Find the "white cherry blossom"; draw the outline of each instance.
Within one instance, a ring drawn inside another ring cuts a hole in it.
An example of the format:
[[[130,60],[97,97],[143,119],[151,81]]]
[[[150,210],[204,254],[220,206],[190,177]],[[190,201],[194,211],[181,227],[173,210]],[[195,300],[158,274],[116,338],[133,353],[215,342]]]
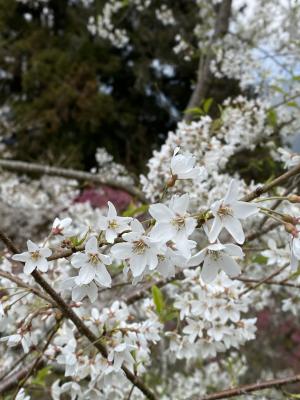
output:
[[[158,264],[158,255],[161,251],[160,250],[161,244],[146,235],[145,231],[142,225],[138,220],[134,219],[131,223],[132,232],[123,234],[122,237],[125,241],[124,243],[118,243],[112,246],[111,253],[116,259],[123,260],[128,260],[130,269],[134,278],[140,277],[148,266],[149,270],[154,270]]]
[[[194,180],[198,178],[202,171],[202,169],[198,166],[195,167],[196,162],[196,158],[191,153],[187,152],[183,154],[179,154],[180,147],[176,147],[174,151],[173,156],[171,160],[171,170],[172,176],[176,179],[190,179]]]
[[[34,243],[30,239],[27,242],[28,251],[18,254],[13,255],[12,258],[13,260],[20,261],[25,263],[24,269],[24,273],[28,275],[32,273],[36,268],[42,272],[48,272],[48,263],[47,258],[53,253],[50,249],[45,247],[41,247]]]
[[[257,213],[258,209],[257,205],[253,203],[249,203],[238,200],[238,183],[236,180],[232,180],[228,189],[226,196],[221,200],[217,201],[211,205],[211,210],[214,217],[211,229],[208,235],[209,241],[213,243],[216,241],[222,230],[224,227],[229,232],[236,242],[240,244],[244,243],[245,237],[240,219],[242,220]]]
[[[133,371],[133,366],[135,362],[135,361],[132,355],[131,356],[131,351],[135,350],[136,346],[126,343],[122,343],[118,345],[109,353],[108,358],[107,358],[109,362],[113,362],[113,366],[114,370],[119,371],[124,363],[125,363],[128,368],[132,371]]]
[[[69,237],[73,235],[74,233],[70,227],[70,226],[72,223],[72,219],[68,217],[63,219],[55,218],[55,219],[53,223],[51,233],[54,235],[61,235]]]
[[[236,261],[231,257],[234,256],[242,258],[243,257],[243,253],[242,249],[238,246],[233,244],[224,244],[218,243],[216,244],[212,244],[203,249],[192,257],[191,258],[188,263],[189,266],[195,266],[200,265],[203,261],[203,265],[201,273],[201,277],[205,283],[209,283],[213,281],[217,276],[218,272],[222,270],[231,277],[239,276],[241,270],[239,266]]]
[[[149,207],[149,213],[156,221],[155,225],[151,231],[150,237],[158,241],[167,242],[170,240],[174,242],[176,247],[184,257],[189,258],[191,254],[191,249],[195,243],[187,238],[194,232],[198,221],[195,218],[191,217],[187,210],[189,205],[189,197],[187,193],[181,196],[173,196],[169,204],[169,207],[161,203],[154,204]]]
[[[125,231],[130,230],[129,224],[133,219],[130,217],[119,217],[116,210],[114,206],[111,202],[108,202],[108,211],[107,216],[98,216],[97,227],[105,232],[105,237],[108,243],[113,243],[119,234]]]
[[[111,287],[111,277],[106,268],[105,265],[110,265],[111,261],[110,257],[99,252],[98,244],[96,237],[93,236],[86,242],[85,247],[85,253],[80,252],[73,255],[71,262],[74,267],[80,269],[78,277],[76,277],[75,282],[78,285],[85,284],[90,284],[94,280],[101,285],[107,287]]]

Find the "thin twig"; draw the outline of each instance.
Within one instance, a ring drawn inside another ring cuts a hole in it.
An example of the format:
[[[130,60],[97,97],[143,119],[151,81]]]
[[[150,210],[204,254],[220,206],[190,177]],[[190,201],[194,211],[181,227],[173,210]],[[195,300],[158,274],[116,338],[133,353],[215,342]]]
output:
[[[241,297],[253,290],[257,289],[258,287],[267,282],[276,276],[278,276],[283,270],[287,268],[289,264],[287,264],[282,267],[278,269],[268,276],[259,281],[254,285],[246,289],[242,292],[240,293],[239,297]]]
[[[266,389],[274,388],[278,388],[284,385],[300,382],[300,373],[299,375],[295,375],[285,378],[276,379],[245,385],[238,387],[228,389],[218,392],[199,398],[199,400],[215,400],[226,399],[237,396],[242,395],[249,393]]]

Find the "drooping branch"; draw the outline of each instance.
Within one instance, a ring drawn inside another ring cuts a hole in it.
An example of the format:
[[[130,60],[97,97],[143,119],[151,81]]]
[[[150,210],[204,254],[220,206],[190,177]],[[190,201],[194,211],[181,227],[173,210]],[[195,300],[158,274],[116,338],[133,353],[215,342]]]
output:
[[[199,400],[215,400],[226,399],[231,398],[236,396],[245,395],[252,392],[259,391],[266,389],[274,388],[278,388],[284,385],[300,382],[300,375],[295,375],[285,378],[275,379],[256,383],[245,385],[239,387],[227,389],[222,391],[218,392],[199,398]]]
[[[203,61],[200,57],[198,68],[196,85],[187,105],[187,110],[191,109],[198,106],[201,102],[207,95],[212,79],[212,74],[210,69],[210,65],[213,58],[213,54],[212,47],[215,42],[220,38],[224,36],[228,31],[231,13],[232,0],[223,0],[219,6],[219,8],[216,19],[215,26],[210,48]],[[192,120],[192,114],[187,113],[184,119],[188,122]]]
[[[6,170],[15,172],[30,173],[35,173],[45,175],[60,177],[68,179],[72,179],[80,181],[85,181],[92,182],[109,186],[114,188],[123,190],[143,202],[147,202],[145,197],[141,191],[136,188],[118,181],[104,178],[99,174],[95,174],[83,171],[79,171],[72,169],[68,169],[49,166],[45,165],[41,165],[36,163],[31,163],[13,160],[0,159],[0,167]]]

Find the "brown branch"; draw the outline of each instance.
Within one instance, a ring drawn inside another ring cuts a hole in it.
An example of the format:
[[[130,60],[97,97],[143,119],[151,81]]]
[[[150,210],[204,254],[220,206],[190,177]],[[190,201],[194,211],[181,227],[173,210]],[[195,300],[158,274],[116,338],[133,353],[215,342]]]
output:
[[[100,342],[98,337],[86,326],[82,320],[68,305],[63,299],[42,276],[36,269],[31,274],[35,280],[54,301],[65,317],[73,322],[80,334],[86,337],[97,349],[104,358],[107,358],[108,354],[106,347]],[[122,368],[125,374],[130,381],[141,390],[148,399],[152,400],[156,400],[156,396],[154,394],[140,379],[124,366]],[[0,238],[6,245],[11,252],[16,253],[20,253],[19,251],[9,238],[2,232],[0,230]]]
[[[80,181],[85,181],[94,182],[100,184],[107,185],[114,188],[123,190],[131,195],[136,198],[145,203],[147,201],[143,193],[136,188],[117,181],[118,180],[103,179],[99,174],[95,174],[87,172],[55,167],[33,163],[24,162],[16,160],[12,160],[0,159],[0,167],[7,170],[15,172],[31,173],[46,174],[44,175],[55,176],[60,177],[68,179],[74,179]]]
[[[263,284],[266,283],[273,278],[279,275],[283,270],[287,268],[289,264],[287,264],[282,267],[278,269],[271,274],[264,278],[260,280],[255,284],[246,289],[242,292],[240,293],[239,297],[241,297],[248,293],[249,292],[256,289]]]
[[[41,350],[40,353],[28,370],[27,374],[26,374],[22,380],[17,381],[17,389],[14,398],[14,400],[16,396],[18,391],[23,387],[30,377],[36,373],[40,369],[41,362],[46,351],[61,325],[63,318],[62,316],[59,316],[55,325],[51,330],[47,340],[45,344]]]
[[[300,285],[289,282],[284,280],[282,281],[278,281],[267,279],[269,280],[264,281],[263,284],[272,285],[282,286],[283,287],[300,288]],[[238,277],[233,279],[246,283],[261,283],[261,280],[252,278],[244,277]]]
[[[12,274],[8,272],[0,270],[0,277],[2,277],[11,281],[12,282],[16,283],[17,286],[20,287],[24,288],[31,292],[37,296],[51,304],[54,307],[56,307],[56,303],[48,296],[44,293],[38,289],[25,283],[24,281]],[[1,231],[0,234],[0,240],[2,239],[1,236]]]
[[[17,371],[17,372],[8,377],[4,382],[0,384],[0,395],[5,393],[15,388],[20,380],[24,379],[28,373],[28,372],[35,364],[34,368],[39,369],[43,368],[45,366],[45,362],[43,359],[39,359],[39,361],[35,366],[36,360],[32,361],[31,363]]]
[[[226,399],[237,396],[242,395],[249,393],[266,389],[274,388],[275,389],[285,385],[300,382],[300,375],[295,375],[285,378],[275,379],[256,383],[245,385],[238,387],[228,389],[218,392],[199,398],[199,400],[215,400]]]
[[[281,185],[287,181],[292,177],[297,176],[300,172],[300,164],[298,164],[287,172],[276,178],[272,181],[262,186],[260,186],[255,190],[242,198],[241,201],[244,201],[249,202],[259,197],[263,194],[266,193],[275,187]]]
[[[232,0],[223,0],[219,7],[218,13],[216,19],[215,25],[214,32],[208,53],[205,57],[204,61],[200,58],[198,67],[197,76],[197,80],[196,85],[186,108],[188,110],[198,106],[201,102],[207,95],[213,76],[210,69],[210,65],[213,58],[213,53],[212,49],[213,45],[217,40],[225,35],[228,31],[229,24],[230,20]],[[192,120],[193,118],[192,114],[187,113],[184,118],[188,122]]]

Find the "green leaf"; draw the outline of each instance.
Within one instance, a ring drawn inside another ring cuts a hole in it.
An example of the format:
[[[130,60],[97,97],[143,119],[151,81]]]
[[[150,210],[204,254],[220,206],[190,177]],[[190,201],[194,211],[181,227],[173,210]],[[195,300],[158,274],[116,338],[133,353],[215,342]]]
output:
[[[285,104],[290,107],[297,107],[295,108],[299,107],[299,104],[298,103],[294,101],[291,101]]]
[[[277,123],[277,115],[275,110],[274,109],[270,109],[268,112],[267,117],[269,123],[272,127],[276,127]]]
[[[198,107],[193,107],[195,108],[186,109],[184,112],[184,114],[195,114],[200,115],[200,116],[204,114],[203,110],[202,109]]]
[[[269,258],[262,256],[264,255],[255,255],[257,256],[253,257],[253,262],[254,262],[260,265],[265,265],[267,263],[268,259]]]
[[[209,98],[205,100],[203,104],[203,109],[206,114],[208,113],[210,109],[213,102],[213,98]]]
[[[36,376],[32,381],[32,384],[42,386],[44,386],[46,377],[49,375],[51,368],[51,366],[47,366],[40,370],[38,372]]]
[[[271,85],[271,88],[277,92],[281,93],[285,93],[283,89],[280,87],[275,85]]]
[[[156,285],[153,285],[151,291],[152,291],[152,295],[153,301],[156,307],[156,310],[159,315],[162,315],[162,313],[165,307],[165,304],[162,292],[161,291]]]
[[[179,318],[178,317],[179,313],[177,310],[171,309],[173,310],[168,311],[164,316],[163,318],[165,322]]]
[[[131,202],[127,209],[121,214],[125,217],[133,217],[139,214],[143,214],[147,212],[150,205],[144,204],[139,207],[135,207]]]

